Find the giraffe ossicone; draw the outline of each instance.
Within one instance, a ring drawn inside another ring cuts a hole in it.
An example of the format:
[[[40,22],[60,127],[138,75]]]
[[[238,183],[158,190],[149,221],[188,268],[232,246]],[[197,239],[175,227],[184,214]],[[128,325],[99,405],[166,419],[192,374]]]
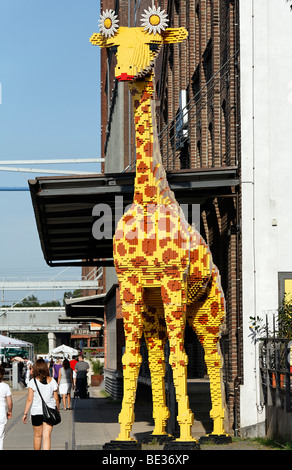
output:
[[[165,394],[165,363],[164,348],[167,340],[169,344],[169,363],[172,369],[178,407],[177,420],[180,426],[180,437],[176,440],[191,443],[196,442],[192,435],[193,414],[189,406],[187,391],[187,368],[188,358],[184,348],[184,336],[186,321],[194,329],[205,351],[205,360],[210,381],[212,408],[210,414],[213,420],[213,435],[225,437],[223,396],[221,388],[221,356],[219,348],[220,328],[224,319],[225,305],[219,272],[213,261],[209,248],[199,233],[188,224],[168,184],[161,157],[157,133],[154,76],[154,62],[160,47],[164,44],[179,43],[185,40],[188,34],[185,28],[171,28],[146,30],[142,27],[119,27],[112,36],[95,33],[91,36],[90,42],[101,47],[114,47],[117,61],[115,75],[119,81],[128,81],[133,103],[136,143],[136,171],[133,204],[119,220],[113,240],[114,261],[119,283],[125,335],[125,351],[122,358],[124,387],[122,408],[119,417],[120,433],[116,441],[132,441],[131,433],[134,420],[134,407],[139,370],[141,362],[140,346],[143,333],[147,346],[152,388],[154,428],[153,436],[167,436],[166,425],[169,415]],[[164,12],[149,9],[148,19],[153,29],[164,17]],[[150,19],[157,11],[159,18]]]
[[[99,27],[102,35],[106,37],[109,37],[114,36],[119,26],[118,25],[119,19],[118,21],[117,16],[114,11],[115,10],[108,10],[108,9],[100,15],[99,23]]]
[[[148,31],[150,35],[152,32],[155,36],[156,33],[161,33],[161,31],[164,31],[167,26],[168,22],[169,22],[167,14],[166,15],[165,10],[161,10],[159,6],[157,9],[154,5],[153,7],[149,7],[148,11],[144,9],[144,14],[142,14],[141,22],[144,27],[144,30]]]

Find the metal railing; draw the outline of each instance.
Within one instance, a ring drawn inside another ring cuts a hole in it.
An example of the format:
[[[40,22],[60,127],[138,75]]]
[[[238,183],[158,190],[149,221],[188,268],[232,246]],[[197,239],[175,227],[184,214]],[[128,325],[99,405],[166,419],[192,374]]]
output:
[[[287,339],[272,337],[268,337],[261,340],[259,352],[260,352],[260,367],[262,391],[264,404],[270,406],[275,406],[283,409],[288,413],[292,412],[291,391],[291,374],[292,368],[290,364],[291,351],[290,344],[292,339]]]

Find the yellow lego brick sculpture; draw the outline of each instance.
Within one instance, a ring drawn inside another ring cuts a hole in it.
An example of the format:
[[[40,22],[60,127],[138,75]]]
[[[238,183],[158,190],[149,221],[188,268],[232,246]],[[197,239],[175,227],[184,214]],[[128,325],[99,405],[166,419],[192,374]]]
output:
[[[212,405],[211,416],[214,422],[213,435],[226,436],[224,429],[224,413],[221,388],[221,365],[218,347],[220,327],[224,317],[224,299],[218,271],[214,265],[208,247],[198,232],[189,226],[168,184],[160,153],[155,115],[154,61],[160,47],[164,44],[181,42],[187,38],[188,32],[183,28],[168,28],[166,13],[153,7],[144,12],[142,27],[118,27],[117,15],[111,10],[106,10],[100,17],[100,33],[94,33],[90,39],[92,44],[115,49],[117,62],[115,72],[116,78],[121,81],[128,81],[133,103],[136,138],[136,172],[133,204],[125,213],[118,223],[113,242],[114,260],[120,288],[125,336],[125,351],[122,359],[124,388],[122,408],[119,416],[120,432],[117,441],[132,441],[131,431],[134,420],[134,407],[139,370],[141,362],[140,345],[143,332],[147,344],[152,387],[154,428],[153,436],[166,436],[166,425],[169,414],[165,398],[165,368],[164,345],[168,338],[170,350],[169,362],[172,368],[178,408],[177,420],[180,426],[180,436],[176,441],[191,443],[196,442],[191,431],[194,417],[189,405],[187,390],[187,356],[184,349],[184,333],[186,322],[195,330],[204,349],[210,382]]]

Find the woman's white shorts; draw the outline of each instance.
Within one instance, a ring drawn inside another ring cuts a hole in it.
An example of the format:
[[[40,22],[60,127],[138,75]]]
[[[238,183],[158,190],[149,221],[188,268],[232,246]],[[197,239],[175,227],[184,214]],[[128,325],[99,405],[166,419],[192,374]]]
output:
[[[66,383],[64,384],[59,384],[59,393],[60,395],[64,395],[70,393],[71,389],[71,385],[70,383]]]

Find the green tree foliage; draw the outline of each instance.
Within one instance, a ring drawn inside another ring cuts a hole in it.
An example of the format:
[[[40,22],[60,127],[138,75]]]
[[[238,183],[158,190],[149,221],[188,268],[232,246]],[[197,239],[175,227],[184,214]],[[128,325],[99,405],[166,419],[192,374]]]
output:
[[[286,296],[285,297],[281,306],[278,311],[279,336],[283,338],[290,339],[292,338],[292,299]]]
[[[48,334],[46,333],[18,333],[17,336],[18,339],[31,343],[34,345],[34,353],[37,354],[47,354],[48,352]]]
[[[65,301],[66,299],[82,297],[82,291],[79,289],[77,289],[72,292],[72,291],[65,292],[64,295],[63,301],[63,305],[65,305]]]

